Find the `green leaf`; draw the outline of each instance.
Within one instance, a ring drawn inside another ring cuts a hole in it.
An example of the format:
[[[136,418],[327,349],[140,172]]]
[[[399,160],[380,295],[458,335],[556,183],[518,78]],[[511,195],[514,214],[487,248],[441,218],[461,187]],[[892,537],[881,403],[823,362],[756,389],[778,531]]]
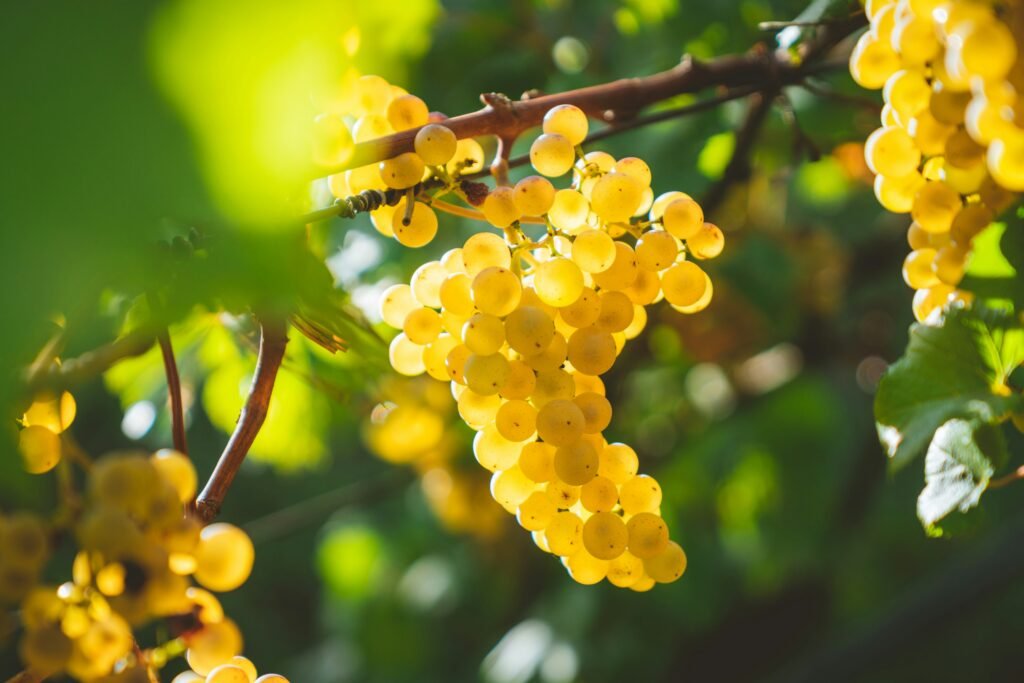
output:
[[[928,449],[925,461],[925,487],[918,498],[917,515],[928,531],[934,531],[937,523],[954,511],[966,512],[977,505],[994,472],[994,460],[1005,459],[1006,446],[1001,432],[998,428],[958,419],[948,421],[938,429]]]
[[[721,177],[732,155],[735,145],[735,136],[733,132],[728,131],[711,136],[698,156],[697,166],[701,173],[708,178],[714,180]]]
[[[1005,384],[1009,375],[1024,359],[1024,330],[1014,315],[990,309],[957,307],[949,310],[934,324],[916,324],[911,327],[909,344],[903,357],[890,368],[880,382],[875,404],[875,415],[879,437],[896,470],[922,453],[938,428],[951,419],[960,418],[990,424],[1000,421],[1009,413],[1024,407],[1024,399],[1018,394],[1010,394]]]

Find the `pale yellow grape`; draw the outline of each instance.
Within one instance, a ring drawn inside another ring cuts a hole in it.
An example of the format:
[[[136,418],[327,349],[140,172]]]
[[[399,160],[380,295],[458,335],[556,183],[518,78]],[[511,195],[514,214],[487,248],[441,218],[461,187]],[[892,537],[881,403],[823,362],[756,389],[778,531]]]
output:
[[[941,123],[932,116],[926,109],[908,122],[907,130],[922,153],[927,156],[941,155],[944,151],[946,142],[955,131],[956,127]],[[941,168],[941,160],[935,160],[936,165]]]
[[[637,557],[643,559],[652,558],[664,550],[669,541],[669,534],[668,527],[660,516],[651,512],[641,512],[632,516],[626,524],[628,535],[628,550]]]
[[[534,390],[530,397],[531,403],[539,409],[551,401],[559,399],[572,399],[575,392],[575,383],[572,376],[564,370],[556,367],[537,371]]]
[[[610,290],[623,290],[630,286],[636,278],[639,269],[635,253],[632,247],[622,241],[616,241],[616,258],[611,267],[603,272],[593,274],[594,283],[603,288]]]
[[[905,176],[895,177],[880,175],[876,176],[874,183],[874,192],[880,204],[889,211],[895,213],[910,213],[918,190],[924,185],[925,181],[922,175],[916,171]]]
[[[549,134],[556,134],[562,136],[573,146],[581,144],[586,137],[588,130],[588,121],[585,113],[575,105],[563,104],[554,107],[545,114],[542,125],[543,132]]]
[[[208,591],[194,586],[186,589],[186,597],[192,605],[192,609],[201,624],[210,624],[222,621],[224,618],[224,611],[222,606],[217,597]]]
[[[687,306],[696,303],[704,293],[706,289],[705,273],[696,265],[688,261],[674,265],[665,272],[661,282],[665,297],[671,304],[679,306]]]
[[[626,329],[632,321],[634,313],[634,304],[627,295],[618,291],[608,291],[600,293],[601,311],[594,326],[601,330],[609,332],[620,332]]]
[[[202,530],[195,555],[197,564],[195,574],[196,580],[208,589],[218,592],[232,591],[240,586],[247,580],[252,569],[255,554],[252,542],[244,531],[230,524],[218,523],[207,526]]]
[[[483,313],[503,317],[514,311],[519,304],[522,293],[521,279],[506,267],[492,266],[481,271],[474,277],[471,287],[473,301],[476,307]]]
[[[634,478],[638,469],[638,457],[636,453],[630,446],[620,443],[614,443],[606,446],[600,454],[598,471],[599,475],[607,478],[619,485],[624,484]]]
[[[627,340],[631,340],[637,338],[646,327],[648,318],[644,305],[634,304],[634,314],[633,319],[628,327],[622,331],[623,334]],[[660,290],[660,280],[659,282],[659,292]]]
[[[523,444],[505,438],[494,424],[488,424],[475,435],[473,443],[473,452],[476,459],[481,466],[492,472],[506,470],[514,466],[520,458]]]
[[[592,208],[604,222],[620,222],[627,221],[635,212],[643,198],[643,186],[635,178],[621,173],[611,172],[601,177],[594,186],[591,198]]]
[[[904,62],[920,67],[935,58],[941,50],[941,46],[936,35],[932,21],[928,16],[919,17],[905,16],[897,19],[890,41],[892,47],[899,52]]]
[[[919,190],[915,196],[911,212],[913,218],[923,230],[932,233],[940,233],[949,231],[954,218],[963,205],[958,193],[941,181],[928,182]]]
[[[686,305],[681,305],[671,304],[674,309],[685,314],[690,314],[699,312],[705,309],[710,303],[712,299],[714,290],[710,277],[704,274],[704,287],[703,294],[694,303]]]
[[[513,188],[508,186],[498,186],[488,193],[482,205],[482,212],[489,223],[499,228],[504,228],[519,220],[522,214],[515,200],[515,192]]]
[[[420,157],[414,153],[410,152],[384,161],[379,164],[379,168],[381,179],[388,187],[396,189],[404,189],[413,187],[422,180],[424,169],[424,165]]]
[[[314,120],[312,135],[312,157],[315,163],[324,166],[335,166],[347,163],[351,157],[354,148],[352,137],[343,119],[339,116],[332,114],[320,114]]]
[[[523,446],[518,459],[518,464],[523,473],[532,480],[539,483],[547,482],[555,477],[553,462],[555,448],[547,443],[534,441]]]
[[[476,140],[469,138],[457,140],[454,154],[445,167],[449,174],[456,175],[470,174],[482,169],[485,162],[485,156],[483,148]]]
[[[964,123],[966,107],[971,98],[969,93],[953,91],[946,87],[939,79],[932,81],[932,96],[929,102],[929,109],[934,117],[938,120],[951,125],[959,125]]]
[[[968,133],[977,141],[982,144],[989,145],[1011,129],[1012,110],[1006,103],[998,102],[982,94],[976,94],[970,101],[966,107],[964,124]]]
[[[664,270],[673,264],[678,256],[678,244],[674,236],[663,230],[649,230],[637,241],[635,252],[638,266],[642,269],[656,272]]]
[[[524,400],[512,400],[503,404],[496,413],[496,426],[500,434],[510,441],[517,442],[525,441],[534,435],[536,431],[536,419],[537,411],[531,404]]]
[[[421,307],[408,314],[401,328],[409,340],[418,345],[424,346],[434,341],[441,334],[442,327],[440,315],[432,308]]]
[[[475,354],[486,355],[497,353],[505,342],[505,327],[499,317],[485,313],[477,313],[468,319],[462,331],[462,338],[467,348]]]
[[[510,400],[529,398],[535,389],[536,377],[532,368],[520,359],[509,360],[509,370],[506,382],[500,392],[501,397]]]
[[[548,527],[558,512],[557,507],[543,491],[534,491],[519,505],[516,515],[519,523],[522,527],[530,531],[541,531]]]
[[[387,80],[379,76],[370,74],[361,76],[352,85],[356,113],[363,115],[370,113],[381,113],[385,111],[392,96],[392,89]]]
[[[631,590],[635,592],[646,592],[651,590],[657,583],[645,573],[636,580],[637,581],[628,587]]]
[[[455,273],[447,277],[442,283],[439,292],[440,304],[446,310],[458,316],[469,317],[474,313],[474,305],[471,292],[472,280],[465,273]]]
[[[610,512],[597,512],[584,522],[582,537],[584,548],[593,556],[602,560],[613,560],[625,552],[628,541],[628,533],[621,517]]]
[[[400,131],[418,127],[427,124],[429,116],[429,111],[423,100],[416,96],[408,94],[393,98],[386,108],[386,118],[395,131]]]
[[[559,446],[556,450],[553,462],[555,473],[561,481],[574,486],[582,486],[597,476],[599,458],[595,449],[588,441],[578,438],[575,442]]]
[[[903,129],[896,127],[883,127],[874,131],[867,139],[865,146],[865,158],[869,167],[874,173],[892,176],[903,176],[916,170],[921,163],[921,153],[911,137]]]
[[[563,482],[555,474],[551,481],[547,482],[543,487],[544,491],[560,509],[569,509],[576,505],[579,499],[580,491],[580,487],[571,485]]]
[[[981,202],[967,204],[959,211],[952,224],[950,234],[954,242],[963,247],[969,247],[974,237],[991,224],[994,219],[993,211]]]
[[[40,474],[50,471],[60,462],[62,450],[60,436],[46,427],[38,425],[32,425],[20,431],[18,446],[24,469],[31,474]]]
[[[492,423],[501,404],[501,399],[496,395],[481,395],[467,388],[459,396],[457,400],[458,411],[460,416],[471,428],[479,430]]]
[[[936,255],[936,250],[929,248],[923,248],[909,253],[904,261],[902,271],[904,281],[911,287],[915,289],[923,289],[933,286],[939,282],[938,276],[934,273],[932,268]]]
[[[243,670],[247,675],[250,682],[254,681],[257,678],[258,674],[256,667],[250,660],[242,656],[232,657],[231,664]]]
[[[641,201],[636,211],[633,216],[637,218],[642,218],[649,212],[654,200],[653,190],[649,186],[645,186],[643,189]]]
[[[389,346],[389,360],[392,367],[399,373],[406,376],[417,376],[425,372],[425,365],[423,359],[423,347],[412,342],[403,332],[398,334],[391,342]]]
[[[642,187],[646,187],[650,185],[652,179],[652,175],[648,164],[638,157],[624,157],[616,162],[612,169],[613,172],[622,174],[630,177],[637,181]]]
[[[545,303],[537,296],[536,292],[531,285],[524,285],[520,306],[529,306],[541,309],[552,319],[556,317],[558,309]]]
[[[436,166],[447,164],[456,153],[457,141],[455,134],[447,127],[437,124],[428,124],[419,130],[415,136],[414,147],[416,152],[427,165]]]
[[[618,489],[614,482],[602,476],[597,476],[581,486],[580,501],[584,508],[591,512],[610,512],[615,506],[618,500]]]
[[[952,43],[960,48],[954,53],[967,73],[987,81],[997,81],[1006,77],[1017,58],[1018,53],[1017,42],[1013,34],[1005,24],[996,20],[989,21],[962,22],[953,29],[953,35],[960,40]],[[947,55],[947,69],[951,57]]]
[[[986,149],[983,145],[978,144],[965,129],[959,129],[950,136],[946,141],[943,155],[946,163],[959,168],[968,168],[984,162]]]
[[[539,409],[536,420],[538,436],[544,441],[557,447],[569,445],[578,442],[583,433],[585,419],[582,412],[576,404],[566,399],[558,399],[549,402]]]
[[[883,96],[886,102],[892,106],[900,120],[907,121],[916,116],[927,108],[931,95],[931,87],[921,72],[914,70],[900,70],[892,75],[887,81],[883,90]]]
[[[555,328],[553,320],[541,309],[531,306],[521,306],[506,317],[505,324],[505,336],[510,347],[521,354],[528,355],[543,352],[550,344],[555,334]]]
[[[575,160],[575,152],[573,144],[563,135],[545,133],[536,138],[531,146],[529,154],[532,166],[540,174],[549,177],[558,177],[563,175],[571,169]]]
[[[186,658],[189,666],[197,673],[204,676],[218,666],[230,662],[232,658],[242,651],[242,636],[236,624],[227,617],[221,621],[208,624],[198,631],[189,635],[186,640],[187,645]]]
[[[678,199],[690,198],[688,194],[678,191],[670,191],[658,195],[653,201],[647,217],[653,222],[658,222],[662,220],[666,208],[670,204]],[[703,215],[701,215],[701,224],[703,221]]]
[[[538,265],[534,274],[533,286],[539,298],[548,305],[558,307],[564,307],[574,302],[581,294],[584,286],[583,275],[579,267],[569,259],[561,258],[554,258]]]
[[[600,329],[594,326],[577,330],[568,341],[567,358],[572,365],[583,373],[593,375],[601,375],[608,371],[614,363],[616,352],[615,342],[610,333]]]
[[[471,354],[467,359],[463,371],[467,387],[478,394],[486,396],[497,394],[507,379],[508,373],[508,361],[505,356],[500,353],[485,355]]]
[[[993,179],[1003,187],[1014,192],[1024,192],[1024,133],[1017,129],[1012,134],[993,140],[987,154],[987,162],[989,171]]]
[[[577,234],[572,244],[572,259],[582,271],[589,273],[598,273],[606,270],[612,266],[616,256],[616,251],[614,241],[605,231],[590,229]]]
[[[631,553],[626,551],[610,562],[606,579],[613,585],[620,588],[627,588],[632,586],[643,576],[644,570],[642,561]]]
[[[442,256],[440,261],[449,274],[465,274],[465,267],[462,256],[462,247],[458,247],[447,250]]]
[[[550,181],[541,176],[531,175],[520,180],[514,187],[513,199],[521,215],[526,216],[541,216],[547,213],[554,203],[555,195],[555,190]]]
[[[440,314],[442,323],[443,330],[447,333],[461,340],[462,336],[462,331],[468,319],[468,318],[443,308]]]
[[[702,229],[687,240],[687,251],[697,259],[709,259],[717,257],[724,248],[724,235],[720,228],[711,223],[705,223]]]
[[[594,585],[606,577],[610,562],[592,556],[582,548],[571,556],[563,559],[563,563],[573,580],[583,585]]]
[[[426,372],[435,379],[445,381],[452,379],[446,364],[448,356],[455,347],[460,345],[458,339],[450,334],[444,333],[431,343],[427,344],[423,351],[423,361]]]
[[[190,459],[184,454],[172,449],[162,449],[153,454],[150,459],[162,479],[173,486],[178,495],[180,502],[185,503],[189,502],[194,498],[197,488],[197,476],[196,471]]]
[[[205,683],[251,683],[250,679],[245,670],[232,664],[224,664],[213,669],[206,677]]]
[[[697,202],[687,196],[674,199],[665,206],[663,214],[660,219],[666,232],[675,237],[683,240],[688,239],[698,232],[704,226],[704,215],[703,210]]]
[[[199,675],[192,671],[184,671],[176,676],[170,683],[204,683],[205,677]]]
[[[572,399],[584,414],[584,434],[600,434],[610,423],[612,415],[612,406],[606,397],[595,392],[585,392],[577,395]]]
[[[491,479],[490,488],[492,497],[510,513],[515,514],[518,508],[530,495],[536,489],[537,485],[522,473],[516,465],[508,469],[494,473]]]
[[[575,234],[586,228],[586,223],[590,208],[588,200],[578,191],[571,189],[560,189],[555,194],[552,205],[548,212],[548,217],[554,227],[570,235]]]
[[[959,168],[947,162],[943,167],[940,178],[953,189],[962,195],[971,195],[980,192],[986,181],[991,181],[986,164],[982,163],[966,168]]]
[[[642,512],[655,512],[661,504],[662,494],[661,488],[655,479],[647,475],[637,475],[620,486],[620,504],[626,513],[632,515]]]
[[[345,183],[352,194],[358,194],[367,190],[384,190],[386,187],[380,177],[379,169],[377,164],[368,164],[345,172]]]
[[[662,551],[650,558],[644,560],[644,568],[646,573],[658,583],[670,583],[680,578],[686,570],[687,560],[684,550],[676,543],[670,540]]]
[[[942,283],[952,286],[958,285],[964,276],[968,253],[955,245],[949,245],[938,249],[932,267],[937,277]]]
[[[421,202],[415,202],[408,226],[405,224],[406,204],[408,199],[404,198],[398,204],[392,217],[392,228],[395,238],[406,247],[419,248],[429,243],[436,236],[438,224],[435,212],[429,207]]]
[[[59,397],[47,392],[37,395],[22,417],[21,423],[26,427],[37,426],[43,426],[58,435],[72,424],[76,416],[77,410],[76,402],[71,392],[63,391]]]
[[[913,250],[930,247],[930,238],[931,234],[923,230],[916,223],[912,223],[908,229],[907,238],[908,244]]]
[[[600,377],[584,374],[573,368],[573,377],[576,388],[576,395],[591,392],[604,396],[606,395],[605,387],[603,382]]]
[[[591,176],[600,175],[612,171],[616,161],[612,155],[604,151],[597,150],[586,153],[576,164],[577,173],[581,176]]]
[[[588,287],[584,287],[580,295],[575,302],[558,310],[561,318],[572,326],[578,328],[588,327],[596,322],[601,310],[600,298],[594,290]]]
[[[870,31],[862,35],[856,44],[850,58],[850,71],[854,81],[865,88],[874,90],[882,88],[889,77],[899,69],[901,64],[898,56],[888,43],[880,41]]]
[[[629,286],[622,291],[632,303],[642,307],[661,300],[662,296],[661,277],[654,271],[643,269],[638,269],[636,278]]]
[[[387,237],[394,237],[393,224],[393,218],[396,206],[384,205],[370,212],[371,222],[376,230],[381,234]]]
[[[493,233],[476,233],[464,243],[462,250],[462,257],[466,273],[470,278],[474,277],[486,268],[493,267],[509,268],[511,264],[511,257],[510,252],[503,238]]]
[[[582,537],[583,521],[575,514],[568,511],[562,511],[556,513],[544,532],[544,537],[551,552],[562,557],[572,556],[582,548]]]
[[[368,114],[359,118],[352,127],[352,136],[355,142],[360,143],[383,137],[391,134],[395,131],[385,117],[377,114]]]
[[[566,361],[568,344],[565,337],[556,332],[552,338],[551,342],[545,350],[540,353],[522,357],[522,359],[529,367],[538,372],[554,369],[559,367]]]
[[[255,683],[290,683],[288,679],[283,676],[276,674],[271,673],[263,675],[256,679]]]

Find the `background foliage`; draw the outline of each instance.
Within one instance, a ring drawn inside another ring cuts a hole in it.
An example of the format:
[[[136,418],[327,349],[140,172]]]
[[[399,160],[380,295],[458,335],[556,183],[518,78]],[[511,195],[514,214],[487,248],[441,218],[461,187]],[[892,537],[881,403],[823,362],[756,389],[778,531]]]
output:
[[[279,670],[297,681],[840,680],[1003,680],[1017,670],[1015,619],[1023,607],[1024,515],[1012,491],[991,493],[968,529],[942,540],[927,539],[913,511],[924,473],[914,466],[890,476],[872,424],[873,394],[883,368],[904,353],[911,296],[899,278],[905,225],[876,206],[857,145],[874,126],[875,114],[791,88],[788,101],[802,129],[825,154],[814,162],[798,152],[792,119],[776,108],[756,150],[754,178],[731,191],[714,217],[727,232],[728,249],[716,266],[716,303],[698,317],[659,316],[608,379],[618,407],[611,435],[630,439],[665,489],[664,514],[690,555],[685,579],[645,594],[577,586],[502,515],[503,528],[482,538],[448,532],[431,513],[416,478],[369,455],[362,434],[387,370],[382,347],[369,332],[353,332],[351,352],[333,358],[294,334],[269,421],[227,502],[224,518],[247,527],[258,546],[251,582],[225,600],[264,670]],[[669,68],[685,51],[700,57],[739,51],[766,37],[756,22],[797,16],[804,3],[788,0],[717,3],[629,0],[297,2],[294,25],[281,26],[275,3],[135,2],[22,4],[0,23],[0,89],[21,95],[0,109],[3,320],[0,359],[7,374],[28,362],[62,312],[72,333],[69,356],[110,339],[149,287],[171,287],[173,331],[189,401],[190,442],[200,472],[208,472],[234,422],[253,363],[253,331],[244,317],[212,315],[196,305],[217,303],[239,314],[254,303],[289,302],[331,280],[300,257],[292,235],[260,210],[269,193],[283,192],[264,160],[236,155],[260,123],[259,94],[242,78],[262,74],[332,24],[359,28],[358,67],[393,79],[449,115],[474,109],[480,92],[556,91]],[[80,388],[75,436],[89,452],[166,446],[170,440],[160,357],[153,351]],[[645,157],[662,186],[699,194],[723,172],[743,109],[735,102],[708,113],[639,130],[607,142],[609,152]],[[355,307],[365,307],[386,284],[402,280],[427,256],[378,237],[366,218],[331,223],[320,237],[334,282]],[[22,474],[10,443],[0,463],[0,507],[48,508],[54,496],[51,481]],[[429,257],[461,242],[477,228],[446,215]],[[470,455],[468,430],[452,424],[453,453],[470,475],[485,480]],[[252,60],[225,62],[217,40],[228,34],[251,45]],[[192,225],[205,235],[200,258],[177,258],[175,249]],[[219,114],[212,130],[196,126],[193,107],[214,107]],[[305,115],[306,102],[279,102],[278,121]],[[999,275],[996,244],[977,266]],[[9,649],[0,654],[0,673],[16,667]],[[842,70],[830,78],[836,88],[853,90]],[[286,125],[267,144],[288,146]],[[15,413],[11,381],[0,398]],[[235,88],[217,91],[226,74],[236,74]]]

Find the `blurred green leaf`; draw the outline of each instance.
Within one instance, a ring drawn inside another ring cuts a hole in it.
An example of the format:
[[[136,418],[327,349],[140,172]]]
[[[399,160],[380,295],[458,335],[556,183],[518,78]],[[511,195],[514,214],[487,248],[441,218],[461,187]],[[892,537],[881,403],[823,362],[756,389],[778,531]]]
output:
[[[699,155],[697,163],[698,168],[703,175],[712,180],[720,178],[729,162],[735,147],[735,135],[731,130],[711,136],[707,141]]]
[[[358,601],[367,597],[379,576],[384,562],[384,551],[382,542],[376,531],[366,525],[347,525],[330,531],[319,547],[317,562],[320,573],[328,589],[334,597],[347,601]]]
[[[928,450],[925,461],[925,487],[918,498],[917,515],[927,530],[933,530],[937,523],[956,510],[965,513],[977,505],[994,472],[993,461],[1004,460],[1006,456],[1006,444],[998,428],[954,418],[938,428]]]

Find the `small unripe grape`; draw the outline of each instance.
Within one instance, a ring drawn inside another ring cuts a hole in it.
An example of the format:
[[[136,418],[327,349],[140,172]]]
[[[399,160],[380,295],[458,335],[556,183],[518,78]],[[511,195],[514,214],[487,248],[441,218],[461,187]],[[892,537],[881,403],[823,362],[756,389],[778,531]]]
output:
[[[511,264],[511,257],[509,249],[504,240],[499,236],[493,233],[484,232],[475,234],[466,241],[462,249],[462,256],[466,274],[470,277],[474,277],[485,268],[494,267],[509,268]]]
[[[587,228],[587,218],[590,211],[590,205],[587,199],[580,193],[572,189],[560,189],[555,194],[553,203],[548,213],[548,217],[554,226],[567,234],[574,235]]]
[[[462,330],[462,338],[469,350],[475,354],[486,355],[497,353],[505,342],[505,334],[503,322],[496,316],[485,313],[477,313],[469,319]]]
[[[323,166],[337,166],[347,163],[351,157],[354,148],[352,137],[344,121],[340,116],[332,114],[321,114],[315,118],[312,132],[313,142],[312,156],[316,163]]]
[[[557,507],[543,491],[533,491],[519,506],[516,514],[517,520],[522,527],[530,531],[541,531],[548,527],[558,513]]]
[[[552,108],[545,114],[542,125],[543,132],[549,134],[557,134],[566,138],[571,145],[580,145],[586,137],[588,130],[588,121],[585,113],[575,105],[563,104]]]
[[[514,350],[524,355],[529,355],[543,352],[550,345],[555,333],[554,322],[544,311],[536,307],[528,306],[522,306],[508,315],[505,321],[505,333],[509,346]]]
[[[666,298],[671,304],[679,306],[687,306],[696,303],[706,291],[707,287],[706,275],[698,266],[691,262],[685,261],[673,266],[666,271],[662,279],[662,288]]]
[[[916,170],[920,164],[921,158],[921,153],[914,141],[903,129],[896,127],[883,127],[874,131],[867,139],[865,146],[865,158],[869,167],[874,173],[897,177],[906,175]]]
[[[562,176],[571,169],[575,160],[575,153],[573,144],[566,137],[556,134],[543,134],[534,141],[530,149],[530,160],[535,170],[542,175],[550,177]]]
[[[412,342],[404,333],[400,333],[392,341],[389,346],[389,360],[392,367],[399,373],[406,376],[417,376],[426,371],[423,359],[423,347]]]
[[[559,446],[555,453],[553,463],[555,472],[560,480],[570,485],[579,486],[586,484],[597,476],[598,462],[599,458],[595,449],[587,440],[578,439],[570,444]]]
[[[547,213],[554,203],[555,190],[551,182],[542,176],[530,175],[517,182],[514,188],[514,201],[521,214],[525,216],[541,216]]]
[[[544,303],[553,306],[562,307],[572,304],[581,294],[584,286],[582,273],[579,267],[569,259],[561,258],[554,258],[539,265],[534,274],[534,288],[537,294]]]
[[[196,550],[196,564],[195,579],[210,590],[220,592],[232,591],[242,585],[248,578],[252,568],[254,559],[254,547],[247,534],[237,527],[224,523],[217,523],[208,526],[201,531],[199,544]]]
[[[684,550],[676,543],[670,540],[665,548],[660,552],[652,557],[644,560],[644,568],[646,573],[658,583],[670,583],[680,578],[686,570],[687,560]]]
[[[637,557],[643,559],[651,558],[662,552],[669,542],[669,531],[664,521],[659,515],[649,512],[642,512],[632,516],[626,525],[629,537],[628,550]]]
[[[503,398],[511,400],[529,398],[535,387],[536,377],[532,368],[521,360],[511,360],[509,364],[509,373],[505,384],[499,393]]]
[[[564,557],[573,555],[582,548],[582,536],[583,522],[575,513],[563,511],[556,514],[544,531],[545,539],[550,550],[554,554]]]
[[[618,498],[618,489],[612,481],[602,476],[596,476],[581,487],[580,500],[584,508],[591,512],[610,512],[616,505]]]
[[[662,494],[660,486],[655,479],[647,475],[638,475],[622,484],[619,493],[620,504],[626,513],[632,515],[642,512],[655,512],[661,504]]]
[[[709,259],[717,257],[724,248],[724,235],[720,229],[715,225],[711,223],[705,223],[702,229],[687,240],[687,249],[696,259]]]
[[[549,402],[538,410],[536,421],[538,435],[544,441],[557,447],[569,445],[578,442],[583,433],[585,422],[584,415],[578,406],[570,400],[558,399]]]
[[[177,493],[181,503],[188,503],[194,498],[197,488],[197,476],[195,468],[188,456],[175,450],[169,449],[161,449],[151,457],[151,461],[163,480],[172,485]]]
[[[483,270],[474,277],[471,288],[474,304],[481,312],[500,317],[504,317],[514,311],[519,304],[522,293],[521,281],[516,275],[506,268],[493,266]]]
[[[432,166],[440,166],[448,163],[456,153],[457,141],[455,134],[447,127],[437,124],[427,124],[417,132],[414,142],[415,150],[425,164]]]
[[[598,273],[606,270],[612,266],[616,256],[616,251],[614,241],[605,231],[589,229],[578,234],[572,244],[572,259],[582,271],[589,273]]]
[[[20,431],[18,446],[24,468],[28,472],[32,474],[41,474],[52,470],[60,461],[62,452],[60,436],[44,426],[32,425]]]
[[[504,228],[519,220],[521,213],[515,199],[515,190],[507,186],[498,186],[488,193],[482,206],[483,213],[488,222],[496,227]]]
[[[591,204],[593,209],[604,222],[620,222],[627,221],[635,212],[643,197],[643,186],[634,178],[624,174],[612,172],[601,177],[594,186],[591,198]]]
[[[574,367],[586,374],[595,375],[601,375],[608,371],[614,363],[616,352],[615,342],[610,333],[593,326],[577,330],[568,340],[567,357]]]
[[[411,188],[422,180],[424,169],[424,164],[422,160],[417,154],[409,152],[381,162],[379,166],[380,178],[388,187],[396,189],[404,189]]]
[[[504,355],[497,353],[487,355],[471,354],[467,359],[463,370],[467,386],[476,393],[484,396],[497,394],[506,381],[508,373],[508,362]]]
[[[902,272],[904,281],[911,287],[915,289],[924,289],[938,284],[939,279],[933,271],[933,265],[936,255],[936,250],[928,247],[910,252],[904,260]]]
[[[499,432],[507,439],[511,441],[520,442],[527,440],[536,432],[536,409],[525,400],[512,400],[503,404],[499,409],[496,416],[496,425]]]
[[[396,239],[405,246],[413,248],[418,248],[430,243],[437,234],[438,222],[435,212],[428,206],[420,202],[415,202],[408,226],[405,222],[407,198],[403,198],[397,206],[392,219],[392,229]]]
[[[457,141],[454,154],[445,167],[447,172],[452,175],[461,175],[473,173],[482,169],[485,161],[485,155],[482,147],[476,140],[469,138],[464,138]]]
[[[392,99],[387,107],[386,116],[391,126],[397,131],[405,130],[422,126],[428,122],[429,112],[425,103],[418,96],[406,94]]]
[[[611,267],[603,272],[593,274],[594,282],[604,289],[621,291],[630,286],[636,280],[639,268],[634,250],[628,244],[616,240],[616,258]]]
[[[628,533],[621,517],[610,512],[598,512],[591,516],[584,524],[582,537],[584,546],[587,552],[599,559],[606,560],[613,560],[625,552],[628,541]]]
[[[523,473],[532,480],[539,483],[550,481],[555,475],[553,465],[554,454],[556,449],[549,444],[535,441],[527,444],[523,447],[519,457],[518,464]]]

